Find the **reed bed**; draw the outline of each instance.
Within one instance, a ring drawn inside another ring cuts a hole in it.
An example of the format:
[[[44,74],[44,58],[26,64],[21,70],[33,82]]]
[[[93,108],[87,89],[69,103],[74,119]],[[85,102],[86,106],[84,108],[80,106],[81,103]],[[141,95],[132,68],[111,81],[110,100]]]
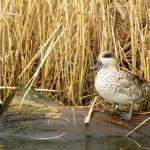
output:
[[[0,3],[0,57],[0,85],[5,87],[34,86],[38,88],[54,90],[53,92],[44,92],[44,94],[67,105],[84,106],[89,104],[97,94],[94,87],[94,80],[96,72],[91,72],[89,69],[97,59],[99,52],[107,50],[114,51],[120,60],[120,67],[126,68],[150,81],[150,2],[146,0],[73,0],[46,0],[42,1],[38,0],[1,0]],[[0,98],[4,101],[11,91],[10,89],[0,89]],[[105,105],[105,103],[102,99],[99,104],[102,109]]]

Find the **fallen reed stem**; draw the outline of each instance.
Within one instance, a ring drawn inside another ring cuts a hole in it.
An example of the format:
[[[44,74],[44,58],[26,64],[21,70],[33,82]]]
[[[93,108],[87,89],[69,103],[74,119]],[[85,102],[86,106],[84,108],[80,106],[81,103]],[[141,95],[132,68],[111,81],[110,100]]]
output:
[[[144,121],[131,131],[124,137],[128,137],[130,135],[139,128],[143,125],[149,120],[150,120],[150,117],[148,117],[148,118],[144,120]]]
[[[95,103],[97,99],[97,97],[95,97],[94,101],[93,101],[87,116],[84,118],[84,124],[85,124],[89,123],[93,109]]]

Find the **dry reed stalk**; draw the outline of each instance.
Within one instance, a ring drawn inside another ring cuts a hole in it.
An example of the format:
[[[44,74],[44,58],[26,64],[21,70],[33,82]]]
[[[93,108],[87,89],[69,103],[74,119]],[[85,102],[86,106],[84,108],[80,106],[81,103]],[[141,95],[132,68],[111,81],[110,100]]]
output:
[[[57,136],[46,138],[34,138],[32,139],[39,140],[47,140],[58,139],[56,140],[61,139],[63,140],[64,137],[66,133],[67,132],[63,133]]]
[[[139,128],[143,125],[149,120],[150,120],[150,117],[149,117],[146,119],[135,128],[126,135],[125,137],[128,137],[130,135]]]
[[[89,111],[87,116],[84,118],[84,124],[85,124],[89,123],[93,109],[95,102],[96,104],[97,97],[95,97],[93,102],[92,103],[92,104]]]
[[[15,0],[13,1],[8,0],[4,1],[0,1],[0,32],[0,38],[1,42],[0,49],[0,65],[1,63],[0,73],[1,77],[0,82],[1,86],[15,87],[31,85],[52,90],[65,91],[65,93],[45,93],[46,95],[58,100],[68,105],[87,105],[90,101],[97,94],[94,88],[94,79],[96,73],[91,73],[88,68],[93,65],[101,51],[109,50],[114,51],[120,60],[121,66],[141,75],[150,82],[149,43],[149,35],[150,29],[148,25],[150,20],[148,8],[149,10],[149,3],[144,0],[139,0],[135,1],[129,0],[128,2],[124,0],[120,1],[88,0],[71,0],[73,1],[65,0],[49,1],[51,0],[39,1],[34,0],[22,1]],[[1,99],[5,99],[12,90],[5,89],[0,91]],[[107,107],[102,99],[102,103],[101,108]]]
[[[124,5],[119,2],[118,2],[115,0],[113,0],[113,2],[117,9],[120,14],[121,18],[121,19],[125,20],[126,18],[126,12],[124,8]]]

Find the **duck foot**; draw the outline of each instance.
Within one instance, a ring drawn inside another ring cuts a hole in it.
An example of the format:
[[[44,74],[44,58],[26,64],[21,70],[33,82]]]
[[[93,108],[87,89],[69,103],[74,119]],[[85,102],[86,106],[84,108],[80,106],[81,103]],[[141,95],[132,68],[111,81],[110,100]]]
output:
[[[130,113],[126,114],[120,114],[120,118],[123,120],[129,121],[132,117],[132,114]]]
[[[119,108],[115,108],[111,113],[111,115],[119,115],[120,113]]]
[[[119,115],[120,113],[119,107],[117,103],[115,103],[115,107],[113,111],[110,113],[113,115]]]

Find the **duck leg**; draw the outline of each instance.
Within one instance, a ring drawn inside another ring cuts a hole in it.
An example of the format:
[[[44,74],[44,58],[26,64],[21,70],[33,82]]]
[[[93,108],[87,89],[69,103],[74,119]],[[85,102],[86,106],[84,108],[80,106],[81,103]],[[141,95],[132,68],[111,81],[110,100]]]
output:
[[[121,114],[120,117],[121,119],[129,121],[127,120],[130,120],[132,117],[133,106],[133,102],[130,102],[131,106],[130,108],[130,112],[126,114]]]

